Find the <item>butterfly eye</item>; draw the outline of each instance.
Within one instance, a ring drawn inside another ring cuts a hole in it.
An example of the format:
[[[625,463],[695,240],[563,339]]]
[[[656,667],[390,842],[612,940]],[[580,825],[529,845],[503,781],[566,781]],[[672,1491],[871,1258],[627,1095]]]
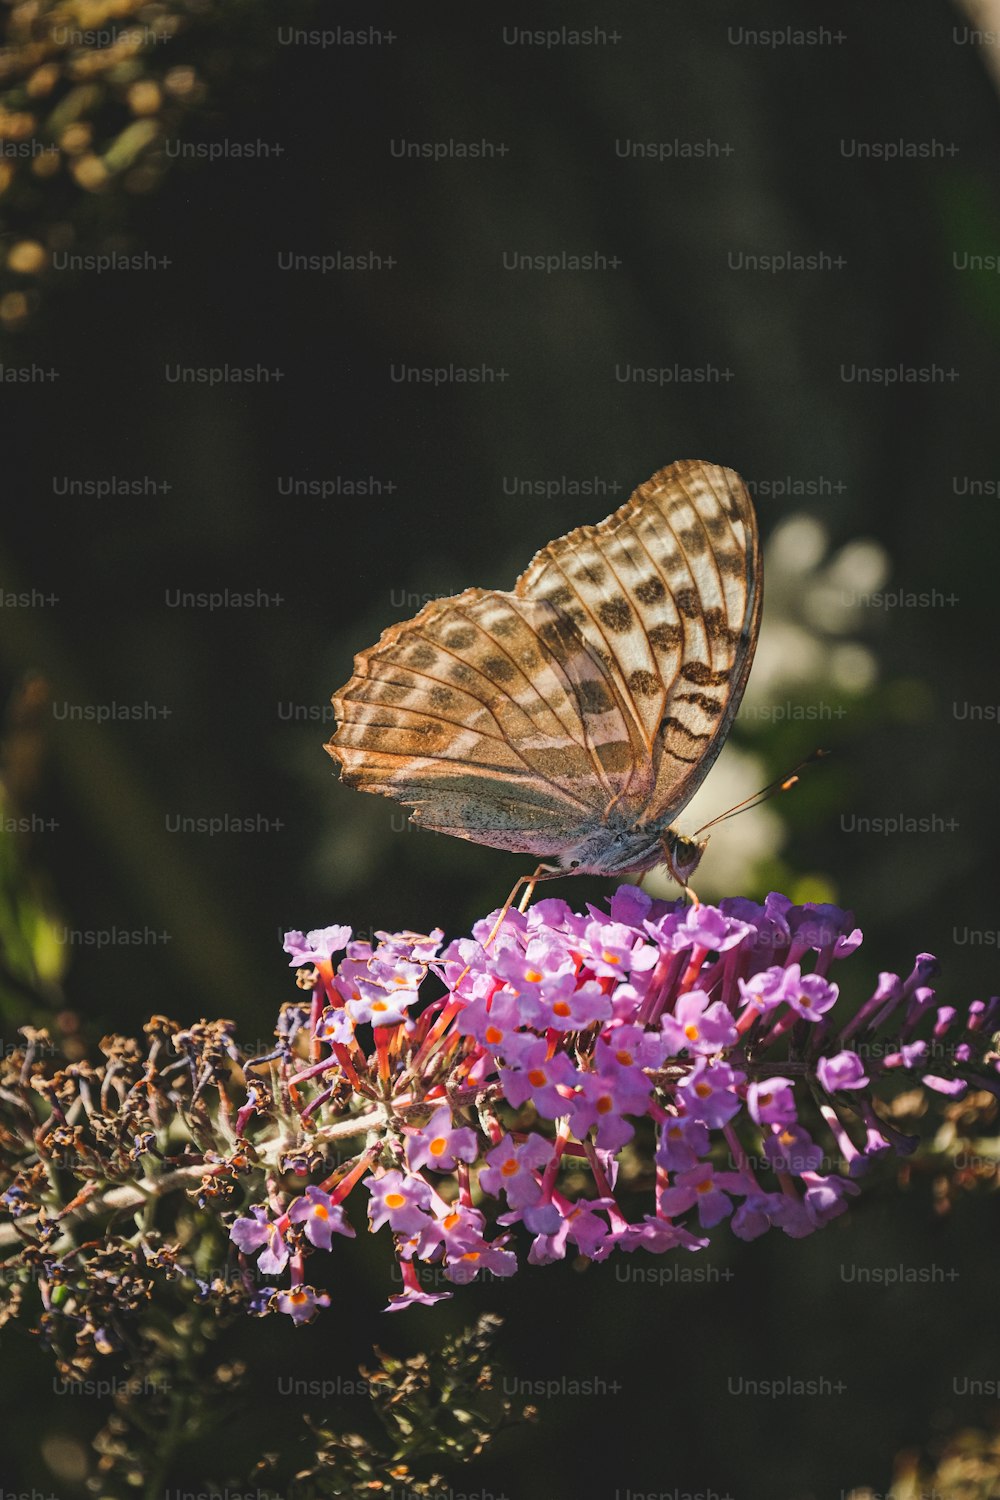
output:
[[[580,864],[580,860],[573,860],[569,862],[568,868],[572,870],[578,868]]]

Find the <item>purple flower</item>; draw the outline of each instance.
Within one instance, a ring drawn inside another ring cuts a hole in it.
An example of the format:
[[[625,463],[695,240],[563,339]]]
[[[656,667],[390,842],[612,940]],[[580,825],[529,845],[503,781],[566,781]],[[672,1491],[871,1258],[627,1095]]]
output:
[[[699,1058],[692,1071],[677,1091],[678,1097],[691,1117],[714,1129],[722,1128],[740,1109],[740,1100],[735,1089],[745,1081],[744,1075],[736,1073],[727,1063],[710,1064],[703,1058]]]
[[[862,938],[850,912],[826,903],[797,904],[775,891],[761,904],[733,897],[713,906],[657,901],[628,884],[612,894],[608,911],[592,904],[578,914],[562,900],[541,899],[526,912],[508,911],[494,934],[495,914],[442,949],[442,934],[377,933],[377,946],[354,940],[345,926],[286,936],[293,964],[329,963],[339,954],[332,1007],[319,985],[308,1003],[285,1007],[270,1080],[251,1078],[236,1122],[261,1137],[293,1107],[309,1126],[299,1145],[281,1152],[267,1202],[246,1210],[229,1231],[244,1255],[257,1255],[266,1272],[291,1266],[296,1283],[311,1247],[330,1248],[334,1233],[351,1234],[343,1208],[323,1189],[311,1186],[282,1213],[280,1183],[293,1170],[317,1176],[330,1125],[363,1110],[369,1141],[342,1187],[366,1183],[371,1228],[391,1227],[405,1283],[392,1308],[440,1300],[419,1287],[417,1263],[436,1263],[458,1284],[486,1269],[509,1276],[516,1264],[504,1236],[490,1241],[486,1207],[504,1228],[522,1223],[534,1236],[528,1261],[540,1265],[573,1251],[599,1262],[615,1251],[697,1249],[708,1242],[671,1221],[695,1214],[705,1228],[730,1220],[734,1234],[749,1240],[771,1228],[801,1239],[844,1211],[860,1174],[881,1154],[910,1152],[915,1144],[877,1112],[902,1069],[951,1098],[979,1085],[1000,1094],[1000,1066],[985,1057],[1000,1003],[939,1007],[929,984],[937,963],[920,954],[904,982],[888,972],[849,1022],[841,1021],[830,965],[854,953]],[[627,1217],[617,1200],[620,1148],[634,1136],[638,1120],[656,1137],[654,1211]],[[762,1141],[765,1183],[777,1173],[779,1192],[761,1186],[749,1148],[753,1125]],[[931,1073],[930,1034],[951,1039],[940,1075]],[[182,1035],[193,1077],[198,1077],[194,1030]],[[524,1111],[511,1134],[501,1134],[506,1106]],[[307,1293],[294,1317],[303,1322],[320,1303]],[[263,1174],[244,1144],[234,1161]],[[735,1171],[712,1167],[728,1146]],[[421,1100],[431,1117],[421,1126],[410,1123]],[[319,1041],[337,1047],[337,1060],[320,1056]],[[481,1131],[460,1123],[480,1110]],[[820,1168],[831,1153],[837,1166],[821,1176]],[[814,1132],[798,1123],[805,1104]]]
[[[651,1081],[638,1069],[622,1069],[614,1073],[587,1073],[579,1075],[580,1087],[571,1117],[571,1127],[577,1138],[582,1140],[593,1125],[597,1124],[596,1143],[600,1148],[615,1150],[633,1137],[635,1128],[622,1117],[626,1114],[644,1114],[652,1086]]]
[[[371,986],[358,1002],[347,1002],[346,1009],[355,1023],[362,1024],[367,1021],[374,1026],[393,1026],[409,1022],[409,1007],[417,997],[415,991],[398,991],[392,992]]]
[[[468,1127],[454,1128],[450,1106],[444,1105],[437,1109],[425,1125],[407,1131],[407,1160],[411,1171],[415,1172],[425,1165],[436,1171],[451,1172],[458,1161],[471,1162],[477,1158],[479,1148],[476,1133]]]
[[[510,947],[497,956],[494,971],[517,996],[522,1022],[534,1025],[536,1017],[543,1013],[543,1001],[571,993],[576,984],[576,964],[561,938],[553,933],[531,938],[524,953]]]
[[[522,1017],[517,999],[514,995],[500,991],[492,994],[491,998],[478,997],[468,1005],[459,1017],[456,1024],[460,1032],[471,1036],[493,1054],[503,1055],[508,1039],[519,1034],[522,1023]]]
[[[517,1260],[514,1254],[498,1245],[481,1240],[479,1244],[463,1251],[459,1258],[446,1264],[445,1276],[457,1285],[467,1285],[484,1270],[500,1277],[508,1277],[517,1271]]]
[[[317,1024],[315,1034],[319,1039],[332,1043],[348,1044],[354,1039],[354,1023],[345,1009],[328,1007],[322,1014]]]
[[[661,1026],[668,1054],[675,1055],[683,1051],[695,1054],[711,1055],[737,1043],[737,1035],[729,1009],[721,1001],[711,1002],[708,995],[700,990],[690,990],[677,1000],[673,1013],[662,1018]]]
[[[583,955],[585,964],[596,977],[618,978],[632,970],[633,950],[643,946],[632,928],[621,923],[596,920],[589,923],[585,930],[583,942]],[[651,950],[652,957],[655,962],[655,950]]]
[[[574,989],[567,986],[562,993],[553,998],[547,998],[547,1004],[540,1008],[535,1024],[560,1031],[582,1031],[595,1022],[610,1019],[612,1012],[612,1001],[597,981],[588,981]]]
[[[648,1068],[653,1069],[661,1067],[667,1055],[667,1050],[661,1033],[638,1025],[625,1023],[607,1028],[598,1041],[596,1051],[597,1071],[614,1073],[620,1069]]]
[[[833,951],[836,945],[846,937],[855,948],[860,944],[862,934],[854,925],[854,914],[829,903],[805,903],[800,906],[789,906],[786,915],[792,941],[790,958],[795,961],[810,949],[820,952],[827,950]],[[847,951],[854,951],[850,946]]]
[[[406,1285],[402,1293],[392,1295],[384,1311],[393,1312],[400,1311],[412,1305],[421,1305],[432,1306],[442,1300],[448,1300],[453,1294],[449,1292],[441,1292],[433,1293],[425,1291],[417,1284],[413,1286]]]
[[[343,1209],[333,1203],[329,1195],[318,1187],[311,1185],[306,1187],[305,1193],[294,1201],[288,1211],[288,1219],[294,1223],[305,1223],[306,1236],[312,1244],[325,1250],[331,1250],[332,1236],[334,1232],[351,1238],[355,1237],[355,1231],[347,1221]]]
[[[822,1150],[811,1138],[806,1130],[798,1124],[776,1127],[764,1137],[764,1152],[773,1171],[799,1175],[806,1171],[815,1172],[822,1162]]]
[[[684,1212],[692,1206],[697,1205],[699,1221],[704,1228],[710,1228],[732,1213],[732,1205],[726,1194],[719,1189],[714,1179],[714,1170],[710,1163],[702,1162],[690,1170],[677,1176],[674,1186],[661,1190],[658,1206],[660,1213],[670,1216]]]
[[[245,1254],[258,1256],[258,1266],[263,1275],[276,1275],[282,1272],[289,1258],[289,1250],[276,1224],[270,1221],[266,1209],[260,1205],[252,1205],[250,1211],[251,1217],[237,1217],[230,1229],[230,1240]]]
[[[793,963],[786,968],[785,995],[788,1003],[797,1014],[810,1021],[816,1020],[835,1004],[839,993],[837,985],[829,982],[815,974],[802,975],[798,963]]]
[[[692,945],[722,953],[741,943],[753,930],[750,925],[715,907],[702,904],[687,909],[675,932],[673,945],[675,949]]]
[[[313,930],[305,934],[299,931],[288,931],[284,937],[283,948],[291,955],[289,967],[315,965],[324,960],[329,960],[336,953],[345,949],[351,938],[351,927],[335,925],[322,929]]]
[[[708,1152],[710,1144],[708,1129],[705,1124],[685,1116],[673,1117],[662,1125],[655,1158],[658,1165],[672,1172],[683,1172],[693,1167],[699,1158]]]
[[[508,1134],[486,1155],[488,1166],[480,1171],[478,1180],[482,1190],[497,1198],[503,1192],[511,1209],[519,1210],[535,1206],[541,1198],[542,1189],[536,1173],[545,1169],[554,1156],[554,1145],[540,1136],[533,1134],[519,1144]]]
[[[653,905],[652,899],[636,885],[624,884],[617,888],[611,899],[610,908],[612,921],[636,929],[641,929]]]
[[[513,1107],[518,1108],[530,1099],[540,1115],[551,1120],[567,1113],[572,1104],[560,1092],[560,1088],[567,1088],[578,1080],[577,1069],[565,1053],[557,1052],[549,1058],[549,1047],[544,1039],[533,1037],[529,1034],[508,1039],[507,1055],[511,1066],[500,1068],[500,1078],[505,1097]]]
[[[810,1219],[816,1227],[821,1227],[846,1211],[848,1197],[857,1195],[860,1190],[857,1184],[846,1179],[834,1176],[820,1176],[812,1172],[805,1172],[801,1174],[806,1187],[804,1202]]]
[[[514,907],[510,907],[505,914],[501,926],[493,937],[489,952],[495,957],[503,950],[512,946],[523,950],[523,936],[528,930],[528,918]],[[501,913],[498,908],[473,926],[472,933],[478,943],[484,944],[493,933],[494,926]]]
[[[832,1094],[840,1090],[848,1090],[861,1088],[869,1082],[861,1059],[854,1051],[844,1050],[832,1056],[821,1058],[817,1064],[816,1075],[821,1086],[826,1092]]]
[[[565,1258],[570,1226],[568,1218],[562,1217],[557,1227],[538,1231],[528,1253],[528,1263],[532,1265],[550,1264]]]
[[[598,1253],[609,1232],[607,1224],[599,1215],[598,1210],[607,1208],[613,1201],[599,1200],[581,1200],[564,1210],[567,1238],[577,1246],[581,1253],[593,1259]]]
[[[969,1085],[966,1080],[959,1078],[946,1078],[938,1075],[924,1074],[922,1080],[923,1084],[935,1092],[951,1097],[960,1098],[967,1092]]]
[[[374,957],[392,966],[399,962],[407,962],[425,964],[431,962],[438,954],[444,934],[442,929],[436,928],[429,934],[420,934],[411,932],[389,933],[379,930],[375,935],[379,943]]]
[[[795,982],[785,968],[773,965],[754,974],[749,980],[739,979],[739,988],[745,1007],[759,1015],[767,1014],[789,1000],[790,985]],[[798,966],[795,965],[795,978],[798,978]]]
[[[662,1254],[669,1250],[681,1248],[691,1251],[707,1248],[709,1239],[696,1237],[688,1231],[664,1218],[647,1214],[641,1222],[624,1224],[612,1231],[608,1238],[625,1253],[631,1253],[640,1248],[654,1254]]]
[[[287,1290],[282,1290],[277,1293],[276,1299],[277,1309],[281,1312],[291,1316],[296,1326],[311,1322],[320,1307],[329,1307],[331,1298],[325,1293],[319,1293],[311,1286],[300,1285]]]
[[[435,1219],[425,1232],[419,1251],[421,1258],[428,1258],[431,1251],[440,1245],[447,1260],[455,1259],[481,1244],[486,1220],[483,1212],[466,1205],[447,1205],[440,1201],[435,1206]]]
[[[423,1227],[427,1211],[431,1203],[431,1188],[420,1177],[406,1176],[399,1170],[391,1169],[376,1177],[368,1177],[365,1182],[370,1194],[369,1216],[372,1232],[377,1231],[386,1221],[395,1232],[409,1233],[418,1231]]]
[[[557,898],[543,898],[534,902],[526,914],[526,929],[529,934],[536,931],[549,931],[578,937],[585,928],[586,919],[572,910],[565,901]]]
[[[747,1089],[747,1106],[752,1119],[759,1125],[784,1125],[794,1123],[797,1117],[793,1083],[790,1079],[778,1076],[750,1084]]]

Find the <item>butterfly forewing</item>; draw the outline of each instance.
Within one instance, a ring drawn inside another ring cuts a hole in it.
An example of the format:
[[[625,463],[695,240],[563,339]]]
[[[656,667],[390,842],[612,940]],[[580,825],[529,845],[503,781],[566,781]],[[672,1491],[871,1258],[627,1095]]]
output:
[[[645,814],[651,822],[672,815],[689,799],[717,755],[742,695],[756,642],[762,598],[758,535],[752,503],[742,480],[731,470],[695,460],[665,467],[635,491],[627,503],[597,527],[585,526],[550,544],[538,554],[515,585],[515,593],[544,598],[568,614],[627,697],[656,769],[656,792]]]
[[[333,699],[339,725],[327,748],[341,763],[347,784],[392,797],[412,807],[414,822],[483,843],[551,858],[587,844],[589,868],[621,868],[623,830],[661,826],[689,799],[719,751],[743,691],[753,653],[762,602],[758,542],[752,503],[738,475],[716,465],[685,461],[658,472],[603,524],[579,528],[540,551],[510,593],[477,590],[429,603],[414,619],[388,628],[375,646],[357,656],[353,678]]]

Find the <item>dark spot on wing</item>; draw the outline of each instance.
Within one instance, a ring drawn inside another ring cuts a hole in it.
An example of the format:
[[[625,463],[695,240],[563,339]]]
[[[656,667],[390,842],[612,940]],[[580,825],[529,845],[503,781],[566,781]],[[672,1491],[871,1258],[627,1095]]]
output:
[[[511,681],[517,674],[516,668],[508,658],[503,656],[491,656],[484,661],[482,667],[484,674],[494,681],[503,683]]]
[[[651,696],[662,690],[662,684],[658,676],[646,669],[637,669],[632,671],[627,680],[628,686],[631,693],[636,696]]]
[[[676,648],[683,642],[683,630],[680,625],[673,623],[665,623],[651,627],[647,633],[650,643],[655,649],[666,652]]]
[[[715,699],[701,693],[694,692],[677,695],[675,701],[694,703],[709,717],[716,718],[721,714],[723,705]]]
[[[720,608],[712,608],[705,612],[704,621],[707,635],[710,641],[732,646],[740,634],[729,626],[723,612]]]
[[[717,686],[729,682],[729,672],[725,670],[715,670],[705,663],[698,661],[692,661],[684,664],[680,670],[680,677],[685,681],[700,686]]]
[[[598,620],[608,629],[616,633],[622,633],[630,629],[633,621],[632,610],[623,596],[619,595],[602,603],[597,610]]]
[[[472,627],[460,626],[449,631],[444,638],[445,647],[455,650],[467,650],[474,644],[476,637],[476,631]]]
[[[654,576],[645,579],[634,587],[633,591],[636,599],[643,605],[650,606],[664,599],[666,595],[666,587],[661,578]]]
[[[728,550],[716,552],[715,561],[720,573],[726,576],[739,578],[745,576],[745,564],[743,556],[736,550]]]
[[[665,739],[670,735],[682,736],[692,744],[710,739],[710,735],[706,733],[695,733],[690,730],[675,717],[667,716],[661,722],[658,729],[659,735]],[[683,754],[672,745],[669,752],[677,759],[690,764],[696,764],[701,758],[701,751],[690,755]]]

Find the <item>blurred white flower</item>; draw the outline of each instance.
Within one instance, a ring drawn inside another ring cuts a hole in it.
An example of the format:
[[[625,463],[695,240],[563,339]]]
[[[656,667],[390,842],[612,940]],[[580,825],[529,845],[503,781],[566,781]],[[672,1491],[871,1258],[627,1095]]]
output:
[[[766,707],[791,692],[811,702],[822,701],[824,692],[860,692],[871,686],[878,674],[875,656],[862,643],[843,639],[858,630],[864,616],[864,597],[879,592],[890,574],[890,559],[884,548],[873,539],[861,538],[847,543],[828,559],[829,537],[822,523],[809,515],[793,515],[778,525],[764,550],[765,606],[757,652],[743,707],[747,723],[769,719]]]
[[[738,720],[745,734],[796,718],[816,724],[816,749],[824,740],[822,724],[843,715],[842,696],[864,692],[877,680],[876,656],[861,641],[850,638],[864,623],[867,596],[882,590],[890,574],[890,557],[874,539],[862,538],[848,542],[830,556],[827,529],[815,517],[796,513],[779,524],[764,550],[765,606],[756,655]],[[713,827],[710,845],[693,881],[699,894],[711,899],[747,888],[760,861],[779,852],[784,842],[784,822],[770,802]],[[753,751],[727,744],[711,774],[678,820],[682,831],[691,835],[701,825],[758,792],[774,774]],[[652,895],[675,896],[678,890],[662,867],[643,882]]]

